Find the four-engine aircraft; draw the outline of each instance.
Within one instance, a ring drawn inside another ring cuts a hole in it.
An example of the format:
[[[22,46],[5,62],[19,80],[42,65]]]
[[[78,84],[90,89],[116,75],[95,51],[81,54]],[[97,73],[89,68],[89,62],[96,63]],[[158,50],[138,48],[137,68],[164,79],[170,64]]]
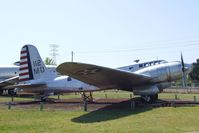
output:
[[[57,67],[57,71],[61,74],[64,75],[64,74],[79,80],[86,83],[97,87],[103,90],[114,89],[129,91],[134,93],[134,95],[140,95],[143,101],[148,102],[152,102],[158,99],[158,93],[162,92],[164,88],[167,88],[171,86],[171,82],[180,79],[190,72],[191,70],[191,64],[185,64],[183,61],[182,54],[181,56],[181,62],[179,61],[171,62],[167,62],[147,67],[133,72],[125,70],[118,69],[114,69],[106,67],[95,65],[76,62],[66,62],[61,64]]]

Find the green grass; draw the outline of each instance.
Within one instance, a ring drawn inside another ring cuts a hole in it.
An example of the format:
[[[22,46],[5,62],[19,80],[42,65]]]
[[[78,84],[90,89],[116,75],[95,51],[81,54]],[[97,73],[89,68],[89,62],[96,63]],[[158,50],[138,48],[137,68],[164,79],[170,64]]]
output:
[[[193,101],[194,100],[194,96],[196,96],[196,98],[199,102],[199,94],[185,94],[180,93],[176,94],[177,95],[177,99],[180,100],[192,100]],[[159,96],[160,99],[175,99],[175,94],[174,93],[160,93]]]
[[[43,132],[62,133],[60,132],[77,133],[99,133],[103,132],[108,133],[142,133],[144,132],[149,133],[178,133],[194,131],[199,131],[199,107],[180,107],[176,108],[166,107],[164,108],[153,108],[155,109],[147,108],[137,109],[133,111],[125,109],[118,110],[100,110],[86,113],[82,111],[45,111],[41,112],[37,110],[24,110],[20,109],[10,110],[0,109],[0,131],[3,133],[16,133],[29,132],[34,133]]]
[[[41,132],[60,133],[64,132],[69,133],[133,133],[179,133],[197,131],[199,132],[199,106],[191,107],[178,107],[174,108],[172,107],[156,108],[144,107],[133,110],[127,108],[107,109],[100,109],[95,111],[89,112],[85,112],[81,110],[69,111],[65,110],[54,110],[44,109],[44,111],[39,111],[39,108],[25,109],[12,107],[10,111],[5,104],[0,104],[0,133],[21,133],[25,132],[36,133]],[[126,92],[97,92],[93,94],[95,98],[105,98],[106,93],[108,98],[129,98],[130,93]],[[183,99],[188,99],[192,100],[194,95],[199,99],[199,94],[178,94],[178,98]],[[158,96],[161,98],[175,98],[175,94],[167,93],[162,93]],[[60,97],[62,98],[79,98],[80,95],[71,94],[73,95],[66,95]],[[12,99],[4,97],[0,97],[0,103],[9,101]],[[31,100],[33,99],[15,98],[14,100],[20,101],[25,100]]]
[[[132,93],[124,91],[117,91],[119,92],[115,91],[103,91],[99,92],[95,92],[93,93],[93,97],[97,99],[100,98],[116,98],[114,99],[121,98],[130,98],[130,96]],[[199,94],[186,94],[178,93],[177,96],[178,99],[180,100],[184,99],[182,100],[193,100],[193,97],[196,96],[196,97],[199,101]],[[173,93],[160,93],[159,96],[160,99],[175,99],[175,94]],[[70,93],[72,94],[62,95],[59,97],[63,99],[74,98],[81,98],[81,95],[77,93],[78,94]],[[57,98],[57,96],[53,96],[50,98]],[[132,96],[135,97],[137,96]]]
[[[100,98],[117,98],[115,99],[120,98],[130,98],[130,96],[132,93],[124,91],[117,91],[119,92],[115,91],[103,91],[99,92],[95,92],[93,93],[93,97],[97,99]],[[196,96],[196,97],[199,101],[199,94],[184,94],[178,93],[177,95],[178,99],[191,100],[193,100],[193,97]],[[78,93],[74,94],[76,93],[69,93],[71,94],[60,95],[60,98],[63,99],[77,98],[81,98],[81,95]],[[159,96],[160,99],[175,99],[175,94],[173,93],[160,93]],[[34,100],[31,98],[20,98],[16,97],[15,96],[14,101],[23,101]],[[9,97],[0,97],[0,102],[7,102],[11,101],[11,98]],[[50,98],[58,98],[58,96],[50,96]],[[133,97],[135,97],[134,95]]]
[[[34,99],[30,98],[26,98],[14,97],[14,101],[32,101]],[[0,102],[10,102],[11,101],[11,97],[4,97],[0,96]]]

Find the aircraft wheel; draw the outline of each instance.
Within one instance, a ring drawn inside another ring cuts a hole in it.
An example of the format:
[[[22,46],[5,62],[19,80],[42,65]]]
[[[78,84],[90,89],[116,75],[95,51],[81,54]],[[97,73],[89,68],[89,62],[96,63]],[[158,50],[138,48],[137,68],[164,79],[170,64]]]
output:
[[[0,89],[0,95],[3,95],[3,89]]]
[[[42,96],[44,97],[41,97],[41,102],[46,102],[47,101],[47,97],[46,96]]]
[[[158,98],[158,94],[154,94],[156,95],[151,95],[141,96],[141,98],[142,102],[147,103],[151,103],[155,102]]]
[[[13,90],[8,90],[8,95],[9,95],[13,96],[16,95],[15,91]]]
[[[151,97],[149,96],[141,96],[141,101],[144,103],[150,103],[151,101]]]

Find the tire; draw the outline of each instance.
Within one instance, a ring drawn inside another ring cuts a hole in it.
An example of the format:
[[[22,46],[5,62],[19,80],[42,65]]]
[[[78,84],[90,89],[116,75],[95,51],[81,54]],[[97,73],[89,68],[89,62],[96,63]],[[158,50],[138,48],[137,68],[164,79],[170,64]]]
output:
[[[0,95],[3,95],[3,91],[5,90],[1,89],[0,90]]]
[[[141,96],[141,101],[145,103],[151,103],[155,102],[158,98],[158,94],[154,94],[156,95],[151,95]]]

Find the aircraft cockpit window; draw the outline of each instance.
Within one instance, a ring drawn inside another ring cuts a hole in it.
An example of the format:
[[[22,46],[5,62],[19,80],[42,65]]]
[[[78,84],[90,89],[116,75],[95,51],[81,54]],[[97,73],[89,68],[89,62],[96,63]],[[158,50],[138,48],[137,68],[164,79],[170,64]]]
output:
[[[143,67],[143,64],[139,64],[139,68]]]
[[[72,81],[72,79],[73,78],[69,77],[68,76],[67,81]]]

